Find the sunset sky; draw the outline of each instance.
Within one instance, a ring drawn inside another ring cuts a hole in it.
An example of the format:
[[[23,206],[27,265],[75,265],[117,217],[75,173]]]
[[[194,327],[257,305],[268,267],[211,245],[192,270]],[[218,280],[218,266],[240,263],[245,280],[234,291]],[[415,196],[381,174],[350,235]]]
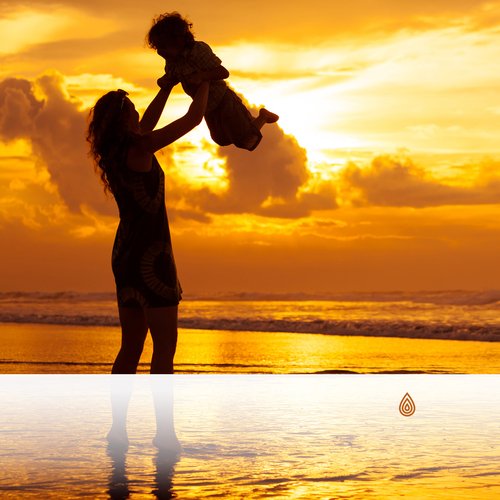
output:
[[[263,105],[281,116],[277,125],[265,125],[261,144],[254,153],[213,144],[205,123],[157,155],[166,175],[166,202],[179,277],[185,293],[219,291],[311,292],[315,291],[477,289],[500,288],[500,2],[457,0],[403,2],[396,0],[338,2],[240,1],[107,1],[57,2],[29,1],[0,3],[0,290],[51,290],[114,291],[111,252],[119,215],[113,198],[107,198],[89,160],[84,135],[89,107],[108,90],[124,88],[141,112],[157,92],[156,79],[163,74],[164,61],[144,43],[154,15],[174,9],[192,20],[195,37],[208,43],[230,72],[228,83],[256,109]],[[160,125],[183,115],[191,100],[178,85],[169,100]]]

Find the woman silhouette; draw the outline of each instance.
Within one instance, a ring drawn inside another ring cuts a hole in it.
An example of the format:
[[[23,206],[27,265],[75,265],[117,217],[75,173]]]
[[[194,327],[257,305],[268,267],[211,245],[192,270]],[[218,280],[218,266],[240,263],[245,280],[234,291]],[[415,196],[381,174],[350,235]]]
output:
[[[112,250],[112,268],[115,280],[117,301],[122,334],[121,347],[112,368],[112,373],[136,373],[149,328],[153,341],[153,354],[149,373],[173,373],[173,362],[177,341],[177,322],[178,306],[182,293],[173,254],[165,202],[164,174],[154,153],[175,141],[201,123],[206,107],[209,85],[208,81],[200,84],[187,113],[182,117],[157,130],[153,130],[157,124],[175,82],[163,78],[157,81],[161,88],[140,119],[134,105],[123,90],[110,91],[99,99],[91,110],[87,136],[96,172],[100,174],[105,193],[111,192],[118,206],[120,218]]]

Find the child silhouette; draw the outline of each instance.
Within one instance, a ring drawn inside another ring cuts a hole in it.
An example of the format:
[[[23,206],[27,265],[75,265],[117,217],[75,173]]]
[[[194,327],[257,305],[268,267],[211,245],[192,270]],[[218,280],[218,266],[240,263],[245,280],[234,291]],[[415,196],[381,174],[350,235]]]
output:
[[[158,80],[159,87],[180,82],[185,92],[192,97],[201,82],[208,80],[210,84],[208,102],[204,116],[212,138],[219,146],[235,145],[236,147],[253,151],[263,138],[260,130],[264,124],[276,122],[280,117],[264,108],[260,109],[258,117],[253,117],[244,104],[242,100],[224,81],[229,75],[227,69],[221,65],[222,61],[215,55],[209,45],[202,41],[196,41],[190,29],[192,25],[177,12],[161,14],[153,20],[153,24],[147,35],[148,45],[156,50],[159,55],[165,59],[165,75]]]

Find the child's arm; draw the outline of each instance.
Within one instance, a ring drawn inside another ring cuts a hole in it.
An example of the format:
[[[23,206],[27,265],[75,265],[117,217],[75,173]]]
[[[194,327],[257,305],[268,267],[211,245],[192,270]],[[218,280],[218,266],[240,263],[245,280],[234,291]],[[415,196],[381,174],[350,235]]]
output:
[[[171,78],[165,78],[166,75],[158,80],[158,82],[160,89],[157,94],[144,113],[140,121],[140,128],[142,133],[151,131],[156,127],[172,89],[176,83]]]

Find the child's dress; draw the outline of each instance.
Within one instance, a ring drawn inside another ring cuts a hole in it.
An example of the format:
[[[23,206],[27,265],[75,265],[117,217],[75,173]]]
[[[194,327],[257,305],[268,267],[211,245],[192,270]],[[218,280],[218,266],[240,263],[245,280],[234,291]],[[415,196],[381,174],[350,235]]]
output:
[[[250,113],[239,96],[223,80],[210,81],[209,93],[205,115],[206,122],[213,140],[222,147],[233,144],[237,147],[251,151],[257,147],[262,138],[261,132],[253,123],[254,118]],[[214,69],[220,65],[222,61],[214,54],[209,45],[201,41],[195,41],[192,47],[186,47],[175,61],[167,63],[164,71],[172,78],[180,81],[185,92],[193,98],[197,89],[196,85],[191,85],[185,81],[185,77],[196,72]]]

